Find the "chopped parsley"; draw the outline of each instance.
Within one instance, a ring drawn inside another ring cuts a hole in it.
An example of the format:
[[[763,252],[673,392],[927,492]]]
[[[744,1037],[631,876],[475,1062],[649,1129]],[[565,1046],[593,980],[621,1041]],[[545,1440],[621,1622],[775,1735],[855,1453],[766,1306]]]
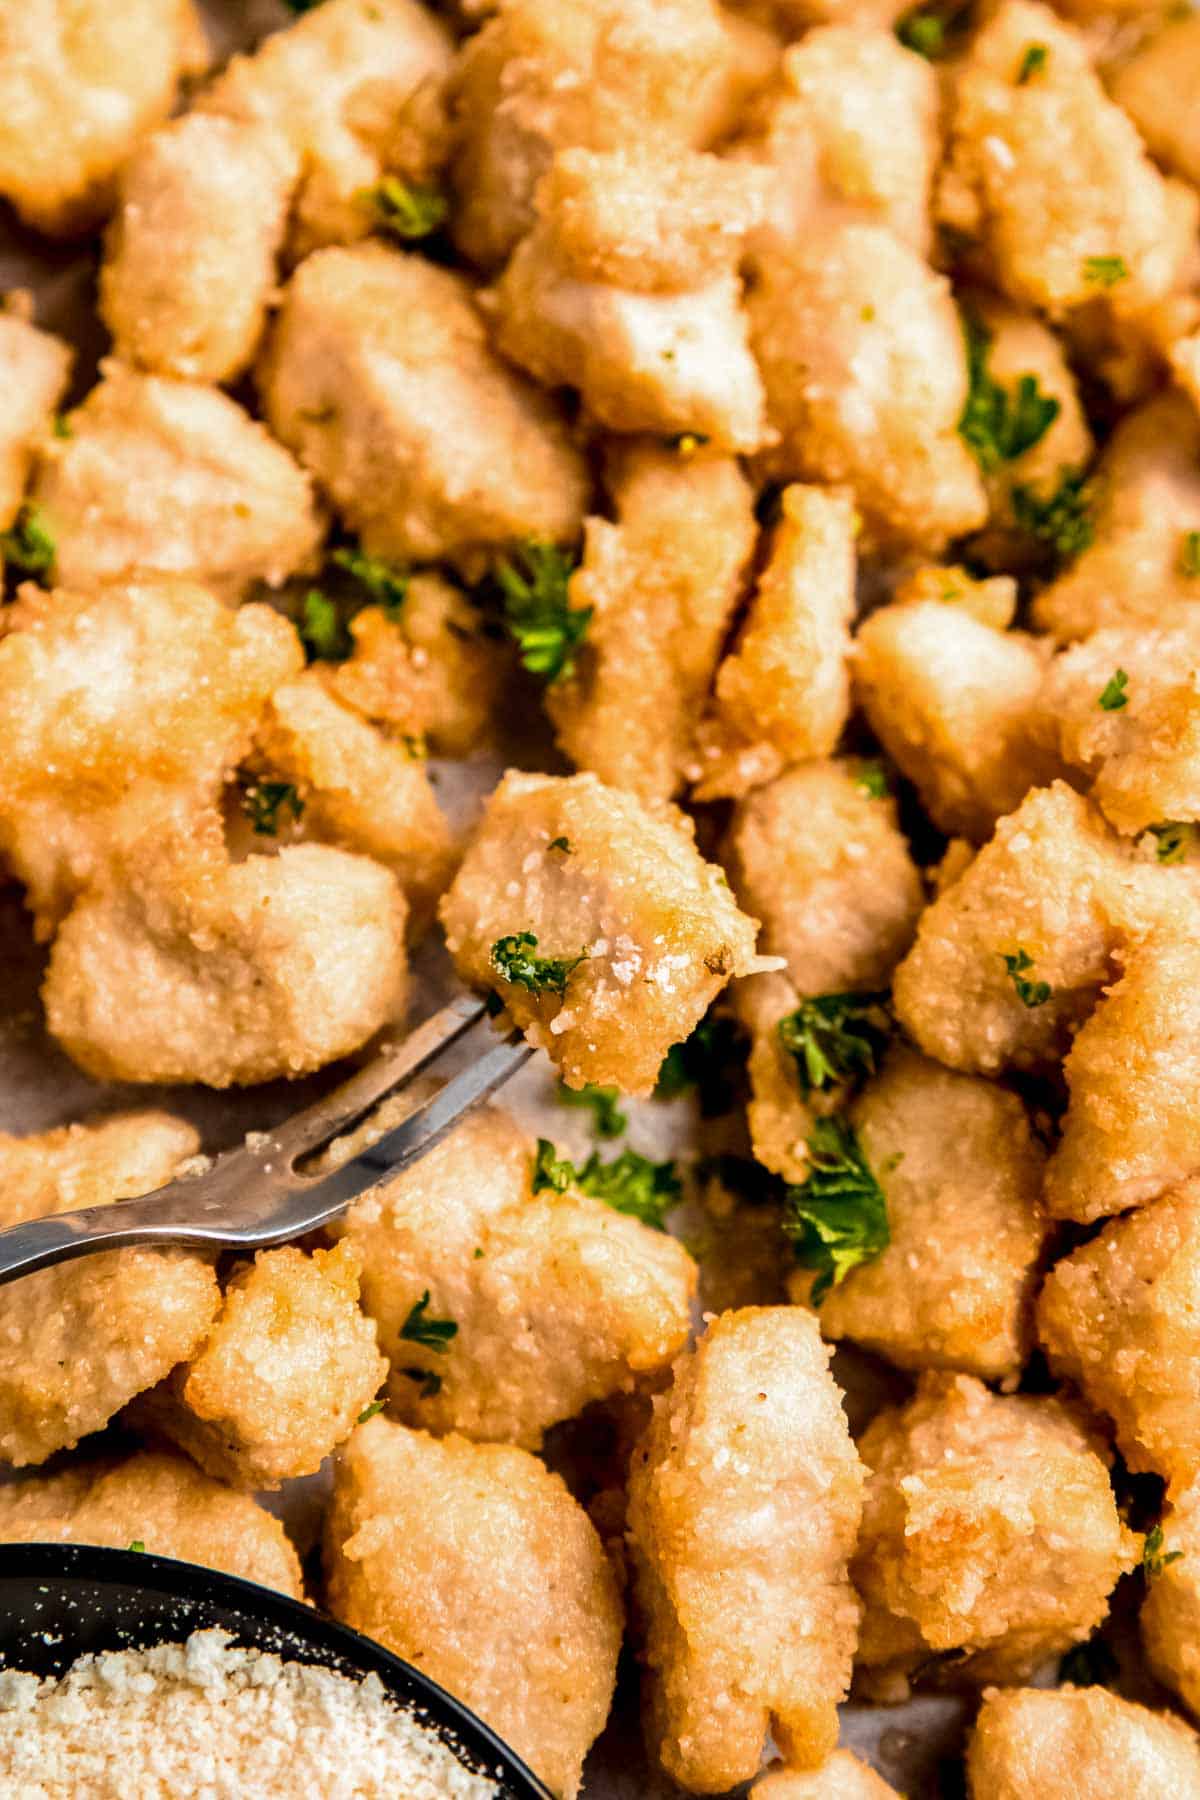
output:
[[[1180,1551],[1163,1552],[1164,1533],[1161,1524],[1156,1524],[1146,1535],[1143,1548],[1142,1568],[1147,1581],[1153,1581],[1160,1577],[1168,1565],[1182,1559],[1184,1553]]]
[[[576,651],[586,635],[593,609],[570,606],[568,585],[575,566],[573,559],[553,543],[531,539],[497,564],[494,575],[502,596],[508,629],[519,650],[522,664],[529,672],[542,677],[548,684],[570,676],[574,671]]]
[[[349,654],[350,644],[345,624],[336,603],[318,589],[310,589],[304,599],[298,630],[309,656],[309,660],[342,661]]]
[[[407,597],[408,575],[382,559],[367,555],[360,548],[344,547],[334,550],[332,560],[337,566],[346,570],[365,590],[372,601],[381,606],[387,618],[397,620]]]
[[[781,1019],[777,1027],[780,1044],[794,1057],[800,1086],[805,1096],[875,1072],[877,1061],[888,1039],[890,1024],[884,993],[832,993],[807,999],[792,1013]]]
[[[934,8],[918,7],[905,14],[896,25],[895,34],[902,45],[929,60],[936,60],[944,54],[946,45],[946,28],[943,20]]]
[[[671,1047],[660,1068],[654,1093],[656,1099],[666,1101],[676,1100],[693,1091],[697,1094],[701,1115],[707,1119],[729,1113],[734,1104],[748,1049],[746,1036],[735,1020],[723,1014],[708,1014],[695,1028],[685,1041]]]
[[[586,950],[573,957],[548,958],[534,955],[539,941],[533,933],[524,932],[498,939],[491,948],[491,965],[507,984],[524,988],[535,996],[548,991],[564,996],[569,975],[587,958]]]
[[[146,1546],[144,1540],[132,1540],[127,1547],[130,1552],[146,1554]]]
[[[1060,476],[1060,484],[1052,496],[1044,498],[1032,488],[1022,485],[1014,487],[1011,498],[1017,526],[1046,547],[1057,566],[1072,561],[1094,542],[1094,529],[1083,471],[1063,470]]]
[[[673,449],[682,456],[687,457],[695,454],[696,450],[708,444],[710,440],[708,435],[696,432],[682,432],[672,437],[667,440],[668,447]]]
[[[298,824],[305,810],[305,803],[294,784],[278,781],[257,781],[243,791],[241,798],[241,810],[251,823],[255,834],[277,836],[280,824],[280,813],[286,809]]]
[[[1049,53],[1046,45],[1039,43],[1031,43],[1026,48],[1017,75],[1017,86],[1026,85],[1033,77],[1044,69],[1047,63]]]
[[[56,412],[53,419],[53,433],[56,438],[62,440],[71,439],[74,435],[72,426],[68,415],[60,412]]]
[[[433,185],[410,182],[397,175],[385,176],[375,187],[362,191],[359,197],[372,211],[376,223],[381,229],[407,243],[425,239],[441,227],[448,215],[448,203],[442,191]]]
[[[409,1341],[438,1354],[447,1353],[451,1341],[458,1333],[458,1324],[450,1319],[431,1318],[427,1316],[431,1297],[427,1288],[419,1300],[413,1304],[398,1334],[401,1340]]]
[[[1044,981],[1031,981],[1026,978],[1026,972],[1034,967],[1034,962],[1025,949],[1019,947],[1015,954],[1003,954],[1003,960],[1007,971],[1012,980],[1016,994],[1026,1008],[1033,1009],[1045,1004],[1052,996],[1052,987]]]
[[[599,1086],[590,1082],[580,1089],[573,1089],[560,1082],[557,1089],[557,1097],[560,1104],[571,1107],[589,1109],[592,1114],[591,1128],[594,1135],[602,1139],[618,1138],[625,1132],[628,1122],[626,1114],[619,1107],[619,1092],[615,1087]]]
[[[47,575],[53,568],[56,552],[55,540],[48,529],[42,510],[28,503],[22,506],[13,527],[9,530],[0,533],[0,554],[5,562],[24,574],[37,578]]]
[[[653,1229],[664,1230],[666,1216],[682,1199],[682,1187],[673,1161],[654,1162],[634,1150],[625,1150],[610,1162],[604,1163],[595,1151],[580,1168],[559,1156],[550,1141],[539,1138],[532,1176],[532,1192],[548,1190],[560,1193],[573,1186],[579,1192],[601,1200],[617,1211],[636,1218]]]
[[[1174,864],[1182,862],[1195,839],[1197,827],[1192,821],[1168,821],[1152,825],[1148,828],[1151,835],[1157,840],[1156,859],[1160,864]]]
[[[856,1132],[844,1119],[835,1116],[816,1120],[808,1139],[809,1171],[804,1183],[786,1187],[783,1223],[785,1232],[794,1240],[798,1264],[818,1272],[810,1296],[816,1305],[858,1265],[879,1255],[891,1241],[885,1195],[863,1151]]]
[[[560,1159],[552,1142],[543,1138],[538,1138],[531,1179],[531,1189],[534,1194],[548,1190],[559,1193],[565,1192],[575,1179],[574,1165],[568,1159]]]
[[[376,1399],[369,1404],[358,1416],[357,1422],[360,1426],[382,1411],[384,1407],[384,1400]]]
[[[1060,1683],[1081,1687],[1093,1685],[1108,1686],[1119,1673],[1119,1663],[1104,1638],[1095,1637],[1075,1646],[1060,1659],[1057,1678]]]
[[[1083,280],[1106,289],[1110,288],[1129,277],[1129,270],[1125,260],[1119,255],[1097,255],[1085,257],[1083,265]]]
[[[890,797],[891,789],[887,773],[882,762],[877,759],[863,764],[855,778],[855,785],[871,799],[881,799]]]
[[[1179,569],[1185,578],[1200,578],[1200,530],[1191,530],[1184,535]]]
[[[1035,374],[1023,374],[1018,378],[1015,389],[1010,391],[995,381],[988,372],[988,355],[993,336],[971,311],[962,312],[969,381],[968,396],[958,423],[958,432],[973,453],[983,473],[991,473],[1003,463],[1016,460],[1040,441],[1060,413],[1060,401],[1042,392]]]
[[[403,1376],[420,1384],[418,1397],[422,1399],[434,1397],[441,1391],[443,1384],[443,1377],[435,1371],[425,1369],[419,1366],[406,1366],[399,1371]]]
[[[403,733],[400,740],[409,759],[415,761],[424,761],[428,759],[429,752],[427,738],[424,732]]]
[[[1106,684],[1098,697],[1098,704],[1103,711],[1110,712],[1121,710],[1128,704],[1127,688],[1129,679],[1127,672],[1121,668],[1117,668]]]
[[[560,836],[548,842],[547,852],[560,851],[564,856],[573,854],[573,848],[568,837]]]

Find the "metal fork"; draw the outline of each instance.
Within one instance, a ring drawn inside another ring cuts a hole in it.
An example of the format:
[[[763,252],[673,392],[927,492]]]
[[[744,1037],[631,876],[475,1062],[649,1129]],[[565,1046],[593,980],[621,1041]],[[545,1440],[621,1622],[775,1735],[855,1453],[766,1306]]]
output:
[[[203,1174],[178,1179],[146,1196],[37,1218],[0,1232],[0,1283],[80,1255],[144,1244],[247,1249],[269,1247],[302,1235],[336,1217],[362,1192],[411,1165],[448,1133],[464,1115],[499,1089],[533,1054],[517,1032],[498,1038],[482,1001],[464,995],[413,1031],[400,1045],[384,1050],[327,1096],[285,1121],[281,1126],[219,1156]],[[321,1154],[420,1076],[436,1076],[438,1065],[455,1046],[470,1053],[466,1066],[365,1147],[341,1162],[321,1161]]]

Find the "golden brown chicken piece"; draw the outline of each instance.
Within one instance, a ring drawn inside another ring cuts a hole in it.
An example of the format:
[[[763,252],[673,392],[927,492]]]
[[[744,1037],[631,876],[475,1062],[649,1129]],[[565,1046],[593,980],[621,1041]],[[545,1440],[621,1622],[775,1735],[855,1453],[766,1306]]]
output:
[[[1200,85],[1200,18],[1188,13],[1177,16],[1169,13],[1156,31],[1121,65],[1112,82],[1112,96],[1133,121],[1152,154],[1169,170],[1200,187],[1200,123],[1189,100]]]
[[[901,1800],[900,1796],[869,1766],[849,1751],[837,1749],[820,1769],[808,1773],[780,1767],[770,1771],[751,1789],[750,1800]]]
[[[0,433],[0,529],[9,529],[17,518],[35,452],[52,431],[55,408],[67,384],[74,353],[66,343],[28,323],[11,295],[8,309],[0,311],[0,378],[5,396],[5,411]]]
[[[1195,1733],[1176,1717],[1129,1702],[1098,1685],[1081,1689],[986,1691],[968,1750],[967,1771],[971,1800],[1028,1800],[1034,1795],[1070,1794],[1074,1800],[1160,1800],[1167,1794],[1178,1800],[1196,1800],[1200,1793],[1200,1750]]]
[[[326,1565],[330,1605],[336,1617],[382,1641],[472,1707],[524,1758],[561,1800],[575,1800],[584,1756],[608,1716],[622,1631],[621,1608],[614,1578],[597,1534],[562,1482],[530,1454],[507,1446],[473,1444],[455,1435],[438,1440],[378,1417],[359,1427],[337,1459],[333,1502],[326,1523]]]
[[[1172,1490],[1162,1524],[1161,1542],[1147,1571],[1147,1586],[1139,1617],[1141,1640],[1152,1673],[1181,1699],[1193,1718],[1200,1717],[1200,1501],[1200,1484],[1194,1479]]]

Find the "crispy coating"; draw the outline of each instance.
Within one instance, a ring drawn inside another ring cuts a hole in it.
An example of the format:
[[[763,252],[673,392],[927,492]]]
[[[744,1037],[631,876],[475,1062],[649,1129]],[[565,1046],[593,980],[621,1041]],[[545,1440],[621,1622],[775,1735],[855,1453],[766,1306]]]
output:
[[[1094,541],[1033,603],[1033,618],[1038,627],[1066,640],[1086,637],[1106,626],[1150,627],[1161,622],[1170,608],[1200,599],[1195,578],[1188,575],[1183,555],[1185,537],[1200,517],[1200,416],[1184,396],[1169,392],[1124,417],[1109,441],[1090,486]]]
[[[619,151],[632,142],[645,144],[659,156],[707,145],[733,117],[745,85],[738,44],[714,0],[500,0],[491,19],[464,46],[451,84],[456,146],[451,172],[457,200],[452,222],[456,243],[473,261],[488,268],[500,265],[534,223],[534,192],[558,150],[577,146],[599,151]]]
[[[312,670],[275,689],[257,732],[257,753],[269,770],[283,776],[296,787],[303,803],[303,827],[317,837],[370,857],[395,872],[417,923],[427,923],[456,859],[449,825],[438,805],[423,760],[404,741],[393,741],[339,699],[322,672]]]
[[[994,836],[962,874],[923,914],[912,950],[896,970],[893,999],[900,1022],[923,1051],[954,1068],[990,1074],[1009,1066],[1035,1067],[1059,1060],[1108,979],[1121,930],[1146,907],[1146,872],[1093,806],[1060,781],[1031,793],[1016,811],[998,823]],[[1022,1000],[1016,977],[1033,984],[1048,983],[1051,995],[1031,1006]],[[1006,958],[1021,960],[1022,951],[1029,962],[1012,973]]]
[[[304,170],[291,221],[289,250],[295,261],[321,245],[350,242],[369,233],[373,214],[363,195],[380,180],[398,118],[417,92],[438,86],[449,71],[453,54],[450,34],[431,9],[415,0],[324,0],[283,29],[268,36],[253,54],[236,56],[200,98],[198,108],[274,128],[288,143]]]
[[[614,518],[592,517],[586,522],[583,561],[569,584],[570,605],[593,611],[572,675],[550,684],[545,699],[560,745],[577,765],[647,800],[671,799],[681,786],[698,722],[757,538],[752,491],[732,457],[699,449],[691,455],[643,442],[609,453],[609,480]]]
[[[0,1228],[5,1229],[30,1219],[146,1194],[172,1179],[179,1165],[197,1151],[199,1141],[192,1126],[166,1112],[145,1109],[99,1117],[26,1137],[0,1134]]]
[[[1152,1470],[1182,1485],[1200,1473],[1200,1416],[1193,1370],[1200,1343],[1194,1297],[1200,1274],[1200,1184],[1193,1180],[1137,1211],[1107,1223],[1095,1237],[1058,1262],[1046,1280],[1037,1307],[1037,1332],[1056,1372],[1076,1382],[1094,1407],[1112,1417],[1120,1450],[1133,1470]]]
[[[125,1549],[137,1541],[149,1552],[220,1570],[272,1587],[302,1601],[304,1594],[299,1559],[280,1522],[248,1496],[235,1493],[199,1471],[185,1458],[162,1452],[142,1451],[120,1462],[93,1463],[0,1486],[0,1542],[76,1542]]]
[[[1195,1800],[1200,1794],[1200,1751],[1195,1734],[1178,1718],[1127,1701],[1098,1685],[1080,1689],[987,1691],[968,1747],[967,1772],[972,1800],[1030,1800],[1031,1795],[1070,1795],[1072,1800],[1109,1800],[1118,1793],[1122,1800]]]
[[[1080,35],[1038,0],[1003,0],[973,39],[955,79],[949,158],[943,173],[939,208],[942,220],[975,239],[992,282],[1017,303],[1059,317],[1100,297],[1119,312],[1132,314],[1162,298],[1176,283],[1188,236],[1195,236],[1195,214],[1177,219],[1169,187],[1147,156],[1132,122],[1105,94]],[[1123,274],[1106,288],[1097,277],[1092,258],[1120,258]],[[1026,50],[1033,42],[1046,48],[1045,59],[1031,79],[1019,80]]]
[[[952,1073],[901,1047],[856,1101],[850,1114],[864,1151],[886,1194],[891,1244],[878,1257],[859,1265],[819,1305],[820,1330],[830,1339],[850,1338],[906,1369],[958,1369],[991,1381],[1017,1378],[1032,1345],[1032,1304],[1048,1225],[1040,1203],[1044,1159],[1019,1098],[978,1078]],[[806,1298],[813,1276],[798,1270],[790,1281],[795,1298]]]
[[[751,1790],[750,1800],[901,1800],[900,1796],[867,1764],[847,1750],[837,1750],[820,1769],[812,1772],[800,1772],[780,1766],[768,1772]]]
[[[1141,1556],[1141,1539],[1120,1523],[1105,1463],[1086,1428],[1058,1397],[998,1396],[967,1374],[926,1373],[912,1401],[878,1414],[859,1441],[869,1471],[861,1533],[851,1572],[865,1606],[858,1660],[888,1698],[902,1697],[909,1674],[936,1653],[967,1652],[954,1669],[974,1680],[1021,1681],[1042,1661],[1086,1637],[1104,1619],[1112,1586]]]
[[[537,1449],[548,1427],[667,1369],[687,1342],[697,1270],[676,1240],[575,1191],[530,1193],[530,1142],[506,1114],[476,1113],[410,1171],[371,1191],[335,1229],[362,1260],[363,1305],[378,1325],[381,1345],[392,1363],[387,1395],[391,1411],[409,1424]],[[405,1337],[403,1328],[425,1293],[430,1295],[425,1317],[454,1321],[458,1331],[442,1355]],[[425,1379],[432,1374],[440,1385],[428,1393]]]
[[[0,310],[0,378],[5,396],[5,412],[0,434],[0,529],[11,527],[18,513],[35,451],[51,431],[54,410],[67,384],[74,352],[63,341],[33,326],[15,310]]]
[[[306,1073],[357,1049],[402,1010],[406,982],[404,898],[393,874],[368,859],[322,845],[296,845],[233,865],[207,834],[185,843],[148,839],[77,903],[57,935],[43,989],[48,1026],[79,1065],[100,1078],[142,1082],[201,1082],[220,1087]]]
[[[206,57],[200,21],[191,0],[124,0],[116,7],[99,0],[18,0],[5,6],[0,21],[0,190],[30,226],[57,235],[77,235],[96,224],[111,203],[114,177],[140,138],[170,112],[180,76],[202,70]]]
[[[735,644],[720,666],[715,684],[715,711],[703,725],[692,768],[697,800],[739,795],[749,788],[777,777],[788,764],[832,754],[849,714],[849,624],[856,609],[856,517],[849,495],[794,484],[782,492],[780,520]]]
[[[1200,17],[1186,13],[1178,16],[1170,13],[1150,38],[1138,47],[1117,72],[1111,86],[1114,99],[1130,116],[1153,155],[1171,171],[1200,187],[1200,119],[1190,101],[1200,86]]]
[[[314,474],[369,553],[399,559],[433,560],[506,545],[513,538],[571,540],[581,526],[587,490],[586,470],[549,398],[508,368],[491,350],[467,281],[417,255],[404,255],[375,244],[320,252],[307,260],[291,280],[259,374],[264,403],[272,427]]]
[[[223,782],[249,748],[256,721],[273,687],[299,672],[304,657],[292,626],[264,605],[249,605],[231,612],[203,587],[163,576],[80,592],[27,588],[6,616],[7,633],[0,641],[0,848],[26,890],[42,936],[48,936],[76,894],[101,876],[113,855],[139,837],[152,819],[175,817],[177,831],[191,831],[195,813],[213,804]]]
[[[531,1041],[549,1053],[569,1085],[613,1084],[632,1096],[650,1093],[668,1048],[686,1037],[730,978],[753,972],[756,922],[739,911],[718,868],[704,861],[695,847],[692,824],[670,807],[650,809],[631,795],[604,785],[590,773],[564,778],[509,771],[487,804],[483,820],[439,912],[461,977],[476,987],[494,988]],[[504,979],[491,957],[498,940],[532,932],[539,958],[585,958],[567,973],[563,993],[545,984],[537,991]],[[565,836],[568,851],[550,847]]]
[[[365,607],[349,622],[353,649],[349,658],[324,672],[329,687],[339,698],[376,723],[410,734],[424,734],[434,752],[459,758],[486,746],[493,737],[513,663],[464,594],[434,573],[412,576],[399,618],[393,619],[377,606]]]
[[[767,390],[768,418],[780,441],[761,458],[764,471],[775,478],[849,484],[853,489],[871,539],[931,552],[984,522],[987,504],[977,468],[957,429],[967,395],[967,373],[960,324],[947,281],[882,225],[832,222],[814,225],[793,247],[760,259],[747,300],[753,346]]]
[[[1114,626],[1102,629],[1058,657],[1047,674],[1040,703],[1047,726],[1054,731],[1063,760],[1091,784],[1092,797],[1119,832],[1134,835],[1156,822],[1200,819],[1200,611],[1178,611],[1170,623]],[[1128,677],[1120,707],[1106,711],[1097,701],[1118,669]]]
[[[111,361],[102,365],[103,378],[71,416],[71,436],[44,444],[30,495],[55,543],[57,579],[65,586],[83,588],[151,572],[202,581],[233,601],[256,579],[274,585],[313,564],[323,531],[315,510],[309,479],[265,429],[224,393],[208,386],[142,374]]]
[[[997,818],[1014,810],[1029,790],[1052,779],[1061,766],[1046,744],[1039,699],[1047,657],[1046,647],[1028,633],[992,628],[961,606],[953,582],[946,589],[951,598],[906,601],[879,609],[864,621],[856,637],[853,667],[856,693],[877,738],[916,787],[932,819],[942,831],[981,842],[989,838]]]
[[[384,1379],[388,1365],[377,1349],[375,1327],[359,1308],[359,1258],[351,1243],[308,1254],[293,1245],[262,1252],[233,1274],[212,1327],[194,1355],[134,1408],[138,1421],[170,1436],[212,1477],[249,1490],[277,1488],[283,1480],[315,1473],[326,1456],[348,1437]]]
[[[609,152],[561,151],[537,189],[535,226],[518,246],[494,292],[497,346],[549,387],[567,385],[579,391],[585,411],[607,428],[621,432],[693,433],[730,450],[750,452],[764,442],[763,387],[750,349],[736,268],[746,237],[761,220],[766,183],[759,170],[710,156],[681,152],[671,161],[649,146]]]
[[[1172,1493],[1163,1521],[1161,1554],[1165,1562],[1157,1575],[1149,1579],[1138,1619],[1142,1645],[1152,1673],[1179,1696],[1194,1718],[1200,1715],[1200,1485],[1194,1480]]]
[[[196,112],[178,119],[147,137],[122,171],[117,210],[108,231],[100,284],[100,308],[119,359],[159,374],[204,382],[228,382],[248,366],[262,332],[300,164],[296,153],[283,137],[257,124]]]
[[[326,1521],[326,1561],[329,1601],[335,1616],[383,1642],[476,1710],[531,1766],[561,1800],[574,1800],[585,1754],[607,1718],[622,1632],[621,1608],[611,1568],[587,1516],[557,1477],[524,1450],[449,1437],[438,1440],[377,1416],[358,1428],[337,1458],[333,1502]]]
[[[653,1420],[633,1459],[629,1495],[629,1532],[646,1632],[651,1737],[666,1772],[691,1792],[719,1792],[757,1773],[768,1726],[787,1759],[801,1768],[818,1767],[837,1744],[837,1706],[848,1686],[859,1613],[846,1571],[859,1523],[863,1474],[814,1320],[799,1309],[780,1307],[726,1312],[677,1364],[672,1388],[656,1402]]]

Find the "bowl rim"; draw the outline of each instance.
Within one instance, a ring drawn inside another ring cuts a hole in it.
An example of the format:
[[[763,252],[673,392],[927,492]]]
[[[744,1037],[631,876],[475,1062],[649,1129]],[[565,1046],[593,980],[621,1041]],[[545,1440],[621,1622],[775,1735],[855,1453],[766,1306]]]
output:
[[[425,1715],[433,1728],[481,1769],[508,1783],[513,1800],[555,1800],[551,1793],[527,1765],[483,1720],[433,1679],[368,1636],[281,1591],[204,1565],[143,1551],[68,1542],[0,1543],[0,1613],[8,1614],[4,1591],[6,1584],[50,1582],[141,1589],[168,1600],[211,1605],[257,1622],[313,1649],[313,1660],[329,1666],[322,1651],[351,1665],[362,1677],[373,1672],[393,1698]],[[207,1626],[197,1623],[149,1641],[171,1642]],[[63,1666],[88,1653],[86,1644],[73,1651],[64,1644]],[[286,1660],[305,1661],[304,1656],[277,1651]],[[237,1642],[237,1628],[219,1623],[219,1629],[228,1629]],[[6,1666],[5,1652],[0,1646],[0,1670]],[[248,1632],[245,1641],[260,1649]],[[136,1613],[130,1623],[136,1633]]]

